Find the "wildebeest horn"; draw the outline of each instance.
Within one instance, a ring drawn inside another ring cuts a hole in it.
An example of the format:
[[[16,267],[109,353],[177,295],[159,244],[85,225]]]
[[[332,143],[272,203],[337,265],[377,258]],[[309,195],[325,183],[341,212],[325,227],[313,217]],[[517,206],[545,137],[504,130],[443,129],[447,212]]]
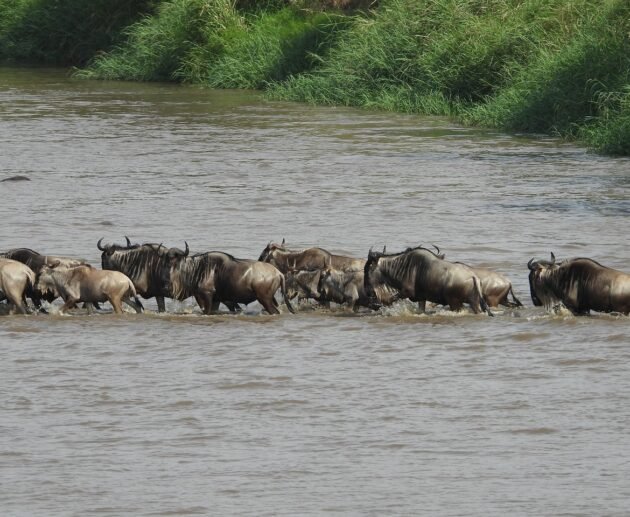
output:
[[[434,244],[431,245],[436,249],[437,255],[441,254],[440,253],[440,251],[439,247]]]
[[[527,268],[531,270],[535,269],[533,267],[534,258],[533,258],[528,262],[527,266],[529,267]]]
[[[189,247],[186,241],[185,242],[185,248],[184,257],[187,257],[189,253]]]
[[[555,256],[553,252],[551,252],[551,265],[554,265],[555,264],[555,260],[556,260]]]
[[[125,236],[126,242],[127,242],[127,246],[128,248],[132,246],[132,245],[129,238],[127,237],[129,236]]]
[[[386,252],[386,245],[384,245],[382,253],[385,254]]]
[[[285,239],[284,236],[281,244],[281,246],[283,246],[285,245]]]
[[[97,243],[97,248],[101,251],[106,251],[106,248],[103,248],[101,245],[101,243],[104,238],[103,236]]]

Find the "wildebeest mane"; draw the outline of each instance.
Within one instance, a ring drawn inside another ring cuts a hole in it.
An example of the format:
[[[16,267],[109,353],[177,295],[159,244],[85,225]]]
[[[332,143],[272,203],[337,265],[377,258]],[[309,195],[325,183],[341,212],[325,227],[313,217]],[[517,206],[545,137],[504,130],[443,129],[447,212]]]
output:
[[[204,284],[217,273],[221,273],[227,262],[242,262],[242,259],[237,259],[228,253],[216,251],[218,252],[208,252],[196,254],[192,256],[183,258],[178,264],[171,269],[171,291],[174,298],[182,300],[191,296],[197,291],[197,286]]]
[[[112,261],[116,263],[117,267],[131,279],[137,281],[146,270],[152,278],[159,278],[160,269],[167,265],[166,248],[161,245],[150,243],[135,246],[125,247],[115,251],[112,256]],[[163,247],[164,253],[160,252]]]
[[[398,285],[413,276],[416,278],[423,275],[426,270],[427,257],[423,256],[423,252],[427,252],[437,258],[437,255],[430,250],[423,248],[415,248],[398,253],[386,254],[378,253],[379,258],[392,258],[390,260],[380,263],[379,267],[384,276]]]

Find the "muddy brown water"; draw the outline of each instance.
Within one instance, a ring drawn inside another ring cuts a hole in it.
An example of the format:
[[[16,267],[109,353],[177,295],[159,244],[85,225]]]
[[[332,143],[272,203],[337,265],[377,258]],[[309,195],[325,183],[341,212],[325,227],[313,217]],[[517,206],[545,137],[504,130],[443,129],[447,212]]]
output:
[[[167,304],[169,315],[158,315],[152,300],[145,315],[0,316],[0,508],[3,516],[91,515],[627,515],[630,502],[630,319],[611,315],[577,318],[530,307],[526,262],[531,258],[587,256],[629,272],[630,160],[597,156],[550,138],[529,138],[460,127],[444,119],[264,101],[254,92],[206,90],[172,85],[75,81],[59,70],[0,69],[0,180],[21,175],[31,180],[0,182],[0,248],[29,247],[45,252],[81,256],[99,265],[98,239],[164,242],[170,246],[188,242],[194,251],[220,249],[241,257],[256,257],[268,241],[285,239],[295,247],[319,245],[336,252],[365,256],[371,245],[396,250],[419,243],[436,243],[451,259],[490,266],[509,275],[526,309],[500,311],[495,318],[437,310],[422,316],[405,302],[378,314],[302,308],[297,315],[266,316],[255,303],[241,315],[201,316],[191,301]]]

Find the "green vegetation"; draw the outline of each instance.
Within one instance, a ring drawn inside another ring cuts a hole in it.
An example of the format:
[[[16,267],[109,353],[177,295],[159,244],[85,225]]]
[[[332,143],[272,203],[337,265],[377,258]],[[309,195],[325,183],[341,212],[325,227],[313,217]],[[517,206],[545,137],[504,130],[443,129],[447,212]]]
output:
[[[35,64],[40,63],[63,66],[74,65],[83,65],[97,53],[106,50],[119,41],[120,31],[141,16],[152,11],[158,0],[0,0],[0,61]]]
[[[553,134],[581,141],[603,153],[630,155],[630,2],[626,0],[381,0],[378,4],[369,0],[156,0],[152,1],[92,0],[0,0],[0,59],[29,60],[83,65],[89,56],[93,59],[76,75],[91,78],[138,80],[173,80],[223,88],[253,88],[265,90],[270,98],[451,116],[467,124],[501,128],[510,131]]]

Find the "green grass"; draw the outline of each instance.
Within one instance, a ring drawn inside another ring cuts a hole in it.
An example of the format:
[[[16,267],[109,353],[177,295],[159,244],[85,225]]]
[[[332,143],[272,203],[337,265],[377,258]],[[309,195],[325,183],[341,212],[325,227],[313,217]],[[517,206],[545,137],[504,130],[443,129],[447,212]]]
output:
[[[347,20],[343,17],[321,13],[305,13],[286,8],[275,12],[264,12],[248,18],[245,30],[235,31],[226,38],[222,55],[207,68],[200,81],[212,87],[223,88],[240,88],[263,89],[272,81],[282,81],[288,77],[313,68],[319,64],[317,54],[325,53],[337,36],[346,26]]]
[[[207,62],[221,53],[224,42],[221,35],[230,31],[242,23],[230,0],[171,0],[160,4],[156,13],[132,25],[125,30],[126,41],[111,52],[97,56],[88,67],[76,75],[87,78],[150,81],[177,80],[191,53],[199,52],[199,47],[203,47],[203,57]]]

